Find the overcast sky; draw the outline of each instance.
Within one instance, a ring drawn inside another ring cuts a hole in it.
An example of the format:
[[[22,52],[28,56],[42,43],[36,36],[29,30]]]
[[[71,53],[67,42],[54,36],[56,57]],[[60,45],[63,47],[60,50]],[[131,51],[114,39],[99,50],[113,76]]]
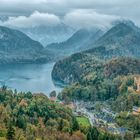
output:
[[[140,11],[140,0],[0,0],[0,16],[8,16],[9,18],[8,20],[3,22],[1,20],[0,23],[1,25],[10,26],[27,27],[44,25],[42,26],[54,26],[62,22],[68,25],[75,27],[93,27],[95,26],[100,27],[104,27],[109,26],[112,21],[124,18],[127,19],[133,20],[136,24],[136,25],[140,26],[140,17],[139,19]]]

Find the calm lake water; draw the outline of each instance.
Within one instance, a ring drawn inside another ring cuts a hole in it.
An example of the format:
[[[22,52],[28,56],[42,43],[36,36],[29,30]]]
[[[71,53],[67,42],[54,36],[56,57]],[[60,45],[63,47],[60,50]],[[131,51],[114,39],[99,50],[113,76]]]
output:
[[[52,80],[51,74],[54,64],[55,63],[48,63],[46,64],[24,64],[4,65],[0,65],[0,86],[5,85],[9,88],[13,89],[17,89],[17,91],[23,91],[25,92],[30,91],[35,93],[42,92],[47,95],[49,95],[50,92],[54,90],[58,93],[59,92],[63,89],[55,85],[54,84]]]

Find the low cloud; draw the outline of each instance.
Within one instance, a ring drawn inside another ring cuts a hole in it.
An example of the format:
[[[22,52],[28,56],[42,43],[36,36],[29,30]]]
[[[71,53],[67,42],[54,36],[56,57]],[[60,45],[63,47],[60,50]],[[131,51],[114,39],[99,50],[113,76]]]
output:
[[[79,25],[84,26],[86,25],[91,26],[91,24],[86,23],[85,19],[90,22],[94,22],[94,24],[100,25],[100,21],[103,21],[103,24],[108,26],[109,21],[119,17],[126,18],[133,20],[134,22],[140,26],[140,21],[139,17],[140,9],[140,1],[138,0],[84,0],[86,1],[78,0],[0,0],[0,16],[7,15],[5,16],[11,17],[18,16],[15,18],[9,18],[9,22],[13,22],[17,20],[16,18],[20,18],[29,19],[34,11],[38,11],[41,14],[50,13],[54,16],[55,16],[58,21],[60,16],[63,21],[63,17],[66,23],[70,22],[72,25],[77,26],[78,20],[84,22]],[[74,21],[71,20],[71,16],[74,16]],[[97,21],[95,21],[93,17],[97,17]],[[102,20],[99,19],[105,19],[105,22]],[[80,9],[82,10],[77,10]],[[92,9],[91,11],[89,10]],[[77,17],[78,19],[75,18]]]
[[[61,23],[63,23],[74,28],[78,28],[76,29],[83,28],[97,28],[95,27],[102,28],[106,28],[110,26],[113,21],[120,19],[120,17],[118,16],[109,15],[96,12],[95,10],[85,9],[76,9],[78,10],[73,10],[62,17],[60,19],[60,17],[53,14],[43,13],[41,13],[37,11],[32,14],[29,16],[25,16],[9,17],[8,20],[2,22],[1,20],[0,25],[11,27],[20,28],[26,28],[42,26],[47,26],[47,27],[51,26],[55,26]]]
[[[121,19],[119,16],[115,16],[103,14],[99,13],[94,10],[84,10],[78,9],[80,10],[74,10],[65,15],[64,19],[64,23],[67,24],[68,24],[74,27],[79,28],[93,28],[91,27],[105,28],[109,27],[113,21]]]
[[[1,20],[0,24],[4,26],[5,26],[23,28],[30,27],[45,26],[54,26],[60,23],[60,21],[59,17],[55,16],[57,15],[45,13],[41,13],[37,11],[34,12],[34,13],[27,17],[27,16],[10,17],[9,16],[8,20],[2,22]]]

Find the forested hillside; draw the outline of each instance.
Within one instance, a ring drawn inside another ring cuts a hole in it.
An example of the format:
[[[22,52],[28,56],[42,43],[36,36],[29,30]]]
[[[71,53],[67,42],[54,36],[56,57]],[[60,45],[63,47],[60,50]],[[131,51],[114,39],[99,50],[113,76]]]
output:
[[[60,104],[50,101],[47,96],[44,95],[40,93],[41,94],[31,94],[30,92],[26,93],[17,93],[15,89],[14,94],[11,90],[7,90],[4,86],[0,91],[0,137],[6,138],[9,140],[30,140],[43,139],[47,140],[58,139],[65,139],[67,138],[72,140],[73,139],[82,139],[84,140],[85,138],[84,134],[77,132],[75,132],[79,130],[77,122],[70,109]],[[71,131],[71,135],[69,134]]]
[[[139,88],[135,79],[135,77],[140,77],[140,60],[132,58],[115,58],[106,62],[98,59],[88,59],[84,56],[82,54],[82,59],[78,59],[74,61],[69,61],[72,62],[69,68],[69,72],[66,68],[58,71],[59,72],[60,71],[64,73],[59,73],[66,76],[63,80],[64,83],[67,78],[66,83],[67,81],[70,85],[71,86],[67,86],[59,95],[58,98],[61,100],[65,101],[66,104],[77,101],[79,102],[84,101],[86,105],[89,101],[92,104],[99,102],[98,108],[99,107],[100,107],[103,102],[106,102],[111,109],[117,113],[117,115],[115,119],[115,122],[120,126],[126,128],[132,132],[137,136],[139,134],[140,128],[139,113],[134,114],[132,113],[134,108],[137,107],[139,108],[140,104],[139,97],[140,99],[140,93]],[[68,60],[72,60],[78,56],[77,54],[74,58],[72,55],[71,59],[69,58]],[[59,63],[61,67],[64,64],[68,65],[68,63]],[[96,108],[94,104],[92,108]],[[69,79],[70,76],[73,79]]]

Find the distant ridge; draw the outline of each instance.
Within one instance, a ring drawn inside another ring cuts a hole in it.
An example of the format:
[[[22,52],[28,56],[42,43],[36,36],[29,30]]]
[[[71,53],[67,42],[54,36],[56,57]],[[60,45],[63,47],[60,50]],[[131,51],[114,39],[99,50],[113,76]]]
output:
[[[135,58],[140,57],[140,29],[132,22],[122,22],[117,24],[113,27],[106,33],[100,38],[98,40],[95,44],[92,44],[92,49],[88,50],[87,52],[95,55],[99,57],[110,58],[120,56],[122,56],[137,57]]]
[[[47,45],[46,50],[51,52],[55,54],[55,52],[57,56],[61,58],[68,56],[74,53],[83,51],[89,49],[92,43],[96,42],[99,38],[100,37],[103,35],[103,31],[102,31],[98,29],[86,30],[88,29],[81,29],[79,30],[72,35],[69,39],[63,42],[59,43],[53,43],[49,45]]]

